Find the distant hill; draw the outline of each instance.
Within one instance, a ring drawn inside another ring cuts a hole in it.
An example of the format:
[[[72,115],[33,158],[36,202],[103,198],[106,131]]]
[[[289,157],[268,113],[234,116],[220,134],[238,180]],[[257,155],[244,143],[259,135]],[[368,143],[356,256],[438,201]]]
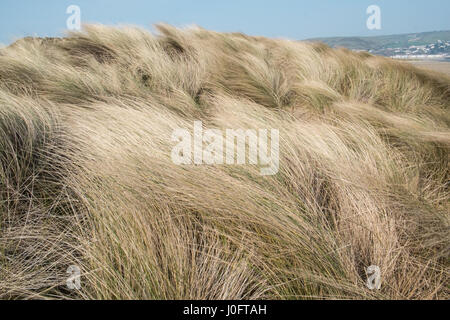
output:
[[[371,52],[375,54],[385,55],[389,56],[395,54],[399,55],[404,54],[412,54],[416,48],[420,48],[418,54],[441,54],[448,53],[448,49],[445,45],[446,43],[450,43],[450,31],[437,31],[433,32],[427,32],[395,35],[364,37],[340,37],[320,38],[308,39],[305,41],[317,41],[325,43],[332,47],[344,47],[353,50],[363,50]],[[427,45],[429,50],[426,50]],[[410,48],[414,49],[408,51]]]
[[[419,46],[432,44],[439,40],[446,41],[450,41],[450,31],[438,31],[434,32],[430,32],[383,36],[363,37],[341,37],[319,38],[307,39],[307,41],[318,41],[323,42],[333,47],[345,47],[354,50],[374,50],[382,48],[389,48],[408,47],[412,45]]]

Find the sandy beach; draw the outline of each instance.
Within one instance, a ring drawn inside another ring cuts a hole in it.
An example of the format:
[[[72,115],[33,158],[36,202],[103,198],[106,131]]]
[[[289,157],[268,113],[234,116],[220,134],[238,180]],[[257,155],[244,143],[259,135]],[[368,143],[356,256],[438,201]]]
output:
[[[420,68],[439,72],[444,73],[449,76],[450,76],[450,62],[442,61],[433,61],[419,60],[417,61],[407,61],[410,63]]]

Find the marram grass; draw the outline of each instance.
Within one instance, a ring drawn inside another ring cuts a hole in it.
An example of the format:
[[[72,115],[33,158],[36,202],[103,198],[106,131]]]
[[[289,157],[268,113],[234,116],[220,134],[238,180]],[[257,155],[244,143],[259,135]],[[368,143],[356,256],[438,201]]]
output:
[[[211,32],[198,28],[178,29],[160,24],[157,35],[132,27],[115,28],[93,24],[62,39],[24,39],[0,50],[0,299],[448,299],[449,253],[450,248],[449,213],[450,79],[441,74],[428,72],[384,58],[343,50],[333,50],[325,45]],[[277,128],[280,132],[280,171],[274,176],[262,176],[254,165],[175,165],[171,160],[171,133],[177,128],[191,128],[194,121],[201,121],[209,128]],[[381,271],[381,290],[369,290],[366,286],[366,267],[377,264]],[[68,290],[66,269],[73,264],[81,268],[81,290]]]

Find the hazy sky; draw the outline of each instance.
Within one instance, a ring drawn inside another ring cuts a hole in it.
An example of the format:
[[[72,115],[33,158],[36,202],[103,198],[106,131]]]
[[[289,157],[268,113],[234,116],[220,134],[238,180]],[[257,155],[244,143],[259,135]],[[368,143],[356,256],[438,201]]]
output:
[[[450,0],[312,0],[308,1],[298,0],[280,0],[276,1],[258,0],[164,0],[23,0],[0,0],[0,43],[8,44],[15,39],[28,35],[47,36],[57,36],[63,34],[66,27],[66,21],[69,16],[65,9],[70,5],[78,5],[81,9],[81,19],[83,23],[96,22],[107,24],[133,24],[152,29],[152,25],[159,22],[164,22],[179,26],[194,24],[217,31],[238,31],[253,35],[259,35],[297,39],[331,36],[377,35],[442,30],[450,30]],[[369,5],[378,5],[381,9],[381,30],[368,30],[366,26],[367,15],[366,10]]]

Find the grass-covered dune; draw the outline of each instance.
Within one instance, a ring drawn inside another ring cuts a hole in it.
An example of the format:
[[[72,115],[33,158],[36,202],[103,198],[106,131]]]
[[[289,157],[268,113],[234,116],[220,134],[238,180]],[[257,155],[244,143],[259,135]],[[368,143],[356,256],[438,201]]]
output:
[[[116,28],[92,25],[63,39],[23,39],[0,51],[0,298],[167,299],[297,299],[309,298],[392,299],[448,299],[449,253],[450,245],[449,216],[450,79],[441,74],[424,71],[388,59],[315,44],[212,32],[197,28],[182,30],[160,24],[157,35],[132,27]],[[280,159],[278,174],[262,177],[256,165],[176,165],[171,161],[172,133],[176,128],[192,128],[194,120],[209,128],[279,129]],[[381,290],[367,289],[365,269],[372,264],[381,268]],[[66,288],[67,267],[77,265],[82,271],[80,291]]]

